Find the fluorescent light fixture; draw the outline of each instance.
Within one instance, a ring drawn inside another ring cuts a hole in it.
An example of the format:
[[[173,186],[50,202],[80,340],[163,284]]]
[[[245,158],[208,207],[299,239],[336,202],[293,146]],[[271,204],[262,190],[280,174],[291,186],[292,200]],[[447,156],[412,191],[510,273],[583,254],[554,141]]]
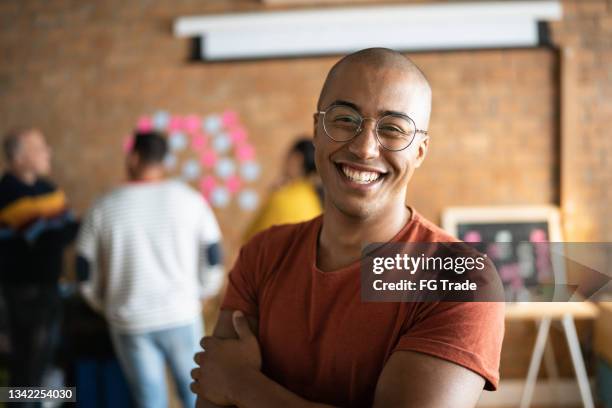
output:
[[[558,1],[508,1],[501,2],[456,3],[452,4],[369,6],[362,7],[313,9],[275,12],[246,13],[179,18],[174,25],[175,36],[184,37],[201,37],[202,59],[215,60],[337,54],[375,46],[387,47],[405,51],[418,50],[492,48],[537,46],[539,39],[537,23],[541,21],[561,19],[562,8]]]

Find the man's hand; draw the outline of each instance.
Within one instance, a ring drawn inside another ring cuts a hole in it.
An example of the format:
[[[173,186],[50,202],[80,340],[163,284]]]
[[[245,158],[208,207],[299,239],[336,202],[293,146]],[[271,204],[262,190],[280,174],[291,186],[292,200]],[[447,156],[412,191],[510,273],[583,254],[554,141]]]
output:
[[[191,375],[194,381],[191,385],[191,391],[213,403],[220,405],[231,405],[236,403],[235,392],[240,389],[242,383],[250,374],[261,370],[261,353],[257,339],[251,330],[245,317],[241,311],[235,311],[232,316],[232,321],[234,329],[238,335],[238,339],[221,339],[213,337],[204,337],[200,343],[204,350],[195,355],[194,360],[199,366],[191,371]]]

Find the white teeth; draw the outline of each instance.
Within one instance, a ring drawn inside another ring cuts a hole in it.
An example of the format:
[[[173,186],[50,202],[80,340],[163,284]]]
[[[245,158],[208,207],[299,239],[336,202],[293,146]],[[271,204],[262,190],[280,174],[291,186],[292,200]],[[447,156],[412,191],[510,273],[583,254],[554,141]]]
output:
[[[341,166],[344,175],[352,181],[361,184],[367,184],[376,181],[380,177],[380,173],[375,172],[359,171],[345,165]]]

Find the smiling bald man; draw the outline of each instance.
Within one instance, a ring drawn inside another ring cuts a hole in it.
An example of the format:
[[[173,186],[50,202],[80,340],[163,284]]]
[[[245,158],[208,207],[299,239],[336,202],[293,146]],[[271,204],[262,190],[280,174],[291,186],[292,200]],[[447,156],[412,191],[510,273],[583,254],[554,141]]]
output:
[[[229,285],[213,337],[202,339],[203,350],[194,357],[199,366],[192,371],[192,390],[199,395],[198,406],[281,407],[474,407],[483,389],[497,388],[500,351],[504,332],[503,303],[454,303],[362,302],[360,294],[360,262],[363,245],[374,242],[454,242],[453,238],[406,205],[407,186],[415,170],[423,163],[429,146],[428,127],[431,108],[431,89],[423,73],[408,59],[395,51],[377,48],[359,51],[340,60],[327,75],[314,117],[316,162],[325,190],[324,215],[306,223],[274,227],[257,235],[243,247],[229,277]]]

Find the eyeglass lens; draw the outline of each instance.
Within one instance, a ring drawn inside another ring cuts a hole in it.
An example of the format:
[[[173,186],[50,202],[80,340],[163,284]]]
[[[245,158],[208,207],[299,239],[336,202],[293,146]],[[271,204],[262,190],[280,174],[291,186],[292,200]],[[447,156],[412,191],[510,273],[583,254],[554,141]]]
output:
[[[399,115],[387,115],[378,120],[376,131],[379,142],[386,148],[390,150],[401,150],[405,148],[410,144],[414,137],[416,129],[413,121],[406,117]],[[336,141],[348,141],[355,137],[362,129],[363,117],[356,111],[349,107],[339,105],[331,108],[324,114],[324,129],[330,138]]]

